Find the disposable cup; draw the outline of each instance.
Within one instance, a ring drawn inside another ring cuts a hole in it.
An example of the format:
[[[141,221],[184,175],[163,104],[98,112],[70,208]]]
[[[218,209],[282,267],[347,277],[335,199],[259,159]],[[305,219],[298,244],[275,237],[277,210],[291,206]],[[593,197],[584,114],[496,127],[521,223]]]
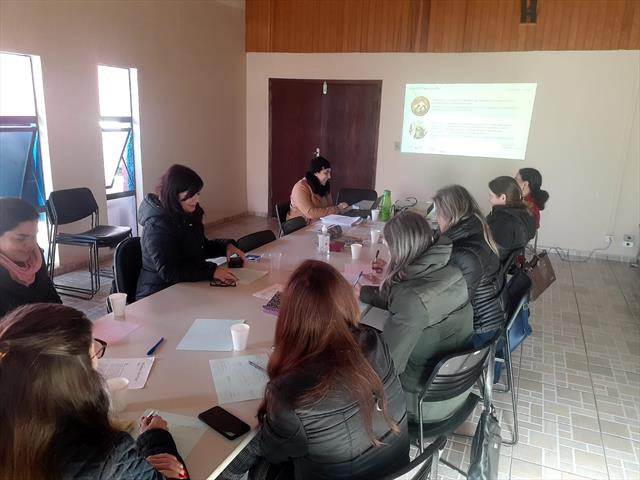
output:
[[[352,258],[353,260],[357,260],[360,258],[362,249],[362,245],[360,244],[355,244],[355,243],[351,245],[351,250]]]
[[[241,351],[246,349],[250,328],[249,324],[242,323],[238,323],[240,324],[235,324],[230,327],[232,337],[233,347],[234,351]]]
[[[123,317],[125,314],[126,303],[127,299],[127,295],[124,293],[115,293],[108,296],[108,303],[110,304],[112,311],[116,317]]]
[[[372,209],[371,212],[371,218],[373,222],[377,222],[378,220],[379,215],[380,211],[379,209]]]
[[[371,241],[372,245],[374,245],[378,244],[381,232],[380,230],[371,230],[370,233],[371,237]]]
[[[107,386],[110,396],[111,408],[113,412],[118,413],[123,412],[127,406],[127,391],[130,381],[124,377],[117,377],[106,380]]]
[[[268,254],[269,262],[270,272],[275,272],[280,270],[281,262],[283,254],[280,252],[273,252]]]

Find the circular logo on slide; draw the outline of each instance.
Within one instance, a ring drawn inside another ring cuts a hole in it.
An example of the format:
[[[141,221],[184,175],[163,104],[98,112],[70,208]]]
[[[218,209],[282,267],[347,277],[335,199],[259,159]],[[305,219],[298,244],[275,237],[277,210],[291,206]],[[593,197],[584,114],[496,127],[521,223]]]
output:
[[[411,123],[409,127],[409,134],[415,139],[421,139],[425,137],[427,133],[427,131],[424,125],[421,121],[418,120]]]
[[[430,107],[430,102],[426,97],[422,96],[418,96],[412,101],[411,105],[411,109],[413,113],[417,116],[423,116],[429,111]]]

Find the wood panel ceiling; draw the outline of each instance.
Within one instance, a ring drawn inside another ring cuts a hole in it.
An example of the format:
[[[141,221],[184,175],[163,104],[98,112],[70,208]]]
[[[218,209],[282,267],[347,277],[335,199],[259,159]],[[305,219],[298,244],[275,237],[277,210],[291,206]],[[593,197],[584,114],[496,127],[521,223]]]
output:
[[[246,0],[246,50],[250,52],[485,52],[500,51],[640,49],[640,0],[537,0],[537,21],[533,24],[520,24],[521,0]]]

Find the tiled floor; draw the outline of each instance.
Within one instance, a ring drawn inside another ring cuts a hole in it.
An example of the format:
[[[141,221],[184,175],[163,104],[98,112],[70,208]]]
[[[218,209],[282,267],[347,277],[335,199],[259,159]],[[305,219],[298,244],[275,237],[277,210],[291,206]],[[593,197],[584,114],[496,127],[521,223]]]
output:
[[[502,447],[499,477],[503,479],[640,479],[640,271],[622,263],[594,260],[584,263],[567,263],[554,256],[552,260],[558,279],[543,296],[532,305],[531,322],[533,333],[523,344],[521,366],[515,370],[519,376],[518,413],[520,440],[515,447]],[[239,237],[250,232],[268,228],[277,229],[275,221],[256,217],[248,217],[209,229],[209,237]],[[445,456],[455,464],[467,469],[471,440],[463,437],[452,437],[446,446]],[[104,286],[94,301],[82,301],[63,296],[64,301],[85,311],[94,319],[105,313],[104,300],[109,288]],[[509,437],[513,420],[510,411],[510,395],[495,393],[494,398],[505,439]],[[460,478],[455,472],[442,465],[440,472],[441,478]],[[463,428],[472,434],[479,411]],[[69,282],[82,279],[80,272],[66,275]],[[514,355],[514,364],[518,365],[520,349]]]

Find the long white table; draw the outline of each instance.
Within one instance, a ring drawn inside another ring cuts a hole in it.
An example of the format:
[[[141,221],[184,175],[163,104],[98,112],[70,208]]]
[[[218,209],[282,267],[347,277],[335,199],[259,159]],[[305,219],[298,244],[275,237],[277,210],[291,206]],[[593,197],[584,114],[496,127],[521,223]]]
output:
[[[150,408],[193,417],[218,403],[209,363],[210,359],[267,352],[273,344],[276,317],[262,312],[262,306],[267,302],[252,295],[256,292],[276,283],[285,285],[291,272],[303,260],[309,258],[327,261],[342,272],[346,263],[368,262],[380,249],[380,258],[388,258],[388,249],[381,244],[370,246],[370,228],[382,229],[381,224],[364,224],[345,231],[346,235],[360,237],[365,240],[360,261],[352,261],[349,247],[339,253],[331,252],[328,258],[316,254],[315,242],[320,225],[316,223],[308,227],[262,247],[252,253],[282,252],[283,256],[280,269],[248,285],[239,285],[234,288],[222,288],[210,287],[209,282],[181,283],[127,306],[125,321],[142,325],[122,341],[108,345],[105,356],[114,358],[143,357],[150,347],[161,337],[165,339],[155,353],[156,359],[144,389],[127,391],[128,406],[121,417],[136,421],[146,409]],[[238,352],[178,351],[176,347],[196,318],[245,319],[251,327],[247,351]],[[231,442],[211,429],[207,430],[185,461],[193,479],[215,479],[252,437],[253,432]],[[253,427],[258,424],[256,414],[259,400],[225,404],[224,408]],[[379,327],[383,317],[383,312],[372,308],[362,321]],[[245,266],[254,269],[269,270],[269,264],[264,260],[260,262],[246,262]]]

